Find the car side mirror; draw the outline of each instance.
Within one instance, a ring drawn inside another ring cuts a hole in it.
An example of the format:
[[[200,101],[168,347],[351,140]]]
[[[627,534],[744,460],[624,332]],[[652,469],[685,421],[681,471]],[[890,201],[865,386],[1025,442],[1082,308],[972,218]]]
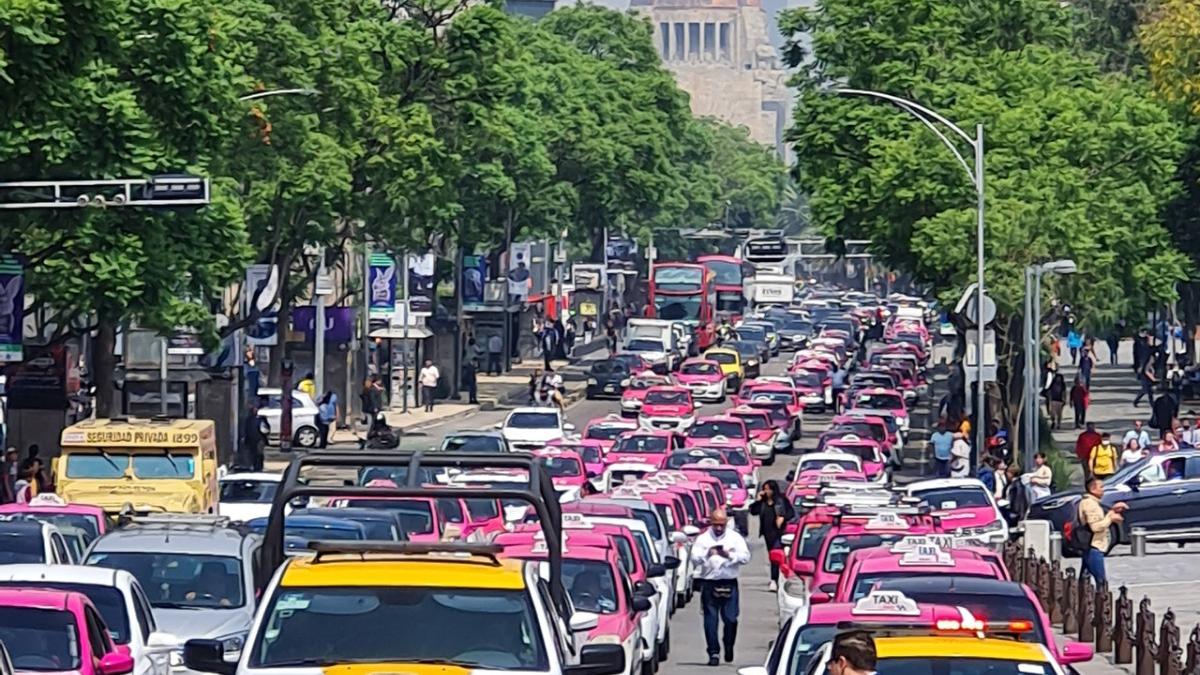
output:
[[[1087,662],[1093,659],[1095,654],[1093,646],[1084,642],[1069,641],[1064,644],[1061,656],[1061,663],[1067,664]]]
[[[792,482],[795,478],[795,470],[789,470],[785,476],[785,481]],[[754,460],[757,461],[759,460]]]
[[[623,646],[619,644],[586,644],[581,651],[579,665],[564,667],[564,675],[619,675],[626,670],[625,654]]]
[[[585,472],[588,479],[596,478],[599,474],[598,475],[595,471],[589,470]]]
[[[633,587],[635,594],[645,597],[649,597],[653,596],[657,593],[657,589],[649,581],[641,581],[635,582]]]
[[[669,535],[669,539],[671,543],[676,544],[681,544],[687,542],[688,536],[685,532],[681,531],[674,531]]]
[[[101,675],[124,675],[133,671],[135,665],[134,660],[130,654],[117,651],[105,654],[100,660],[96,671]]]
[[[214,673],[218,675],[235,675],[238,664],[226,662],[224,653],[223,642],[219,640],[207,639],[192,639],[185,642],[183,658],[185,666],[191,670],[202,672]]]
[[[498,422],[493,425],[493,428],[498,429],[502,429],[503,427],[503,422]]]
[[[782,545],[786,547],[791,546],[795,539],[795,533],[784,533],[780,538]]]
[[[565,422],[561,427],[566,431],[576,431],[576,424],[569,422]]]
[[[815,560],[801,559],[793,561],[791,566],[794,573],[799,575],[810,576],[814,575],[816,570]]]
[[[666,572],[666,568],[661,564],[654,563],[649,565],[647,568],[646,575],[649,578],[656,578],[665,576]]]
[[[647,597],[643,595],[635,595],[631,602],[631,608],[633,612],[647,612],[651,610],[653,606],[651,600]]]
[[[1142,483],[1140,476],[1136,475],[1129,478],[1126,484],[1131,490],[1137,491]]]
[[[677,557],[668,555],[663,557],[663,567],[669,570],[673,570],[678,568],[681,564],[681,560]]]
[[[591,612],[581,611],[576,611],[571,616],[569,623],[569,628],[573,633],[585,632],[589,631],[597,627],[599,618],[597,614]]]
[[[681,532],[688,537],[694,537],[698,536],[701,532],[700,528],[699,528],[694,525],[684,525]]]
[[[693,403],[693,409],[697,409],[702,408],[704,404],[701,402],[697,401]]]

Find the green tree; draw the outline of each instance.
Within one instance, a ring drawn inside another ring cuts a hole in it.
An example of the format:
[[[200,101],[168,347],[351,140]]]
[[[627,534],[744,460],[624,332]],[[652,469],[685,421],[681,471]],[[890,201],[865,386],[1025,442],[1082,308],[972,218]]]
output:
[[[831,237],[871,239],[873,251],[885,262],[936,288],[943,301],[954,300],[975,272],[974,191],[964,172],[941,142],[907,113],[883,104],[831,94],[827,82],[884,91],[920,102],[969,128],[981,122],[987,131],[987,288],[997,303],[1002,413],[1011,426],[1021,406],[1020,330],[1024,266],[1035,262],[1073,257],[1080,272],[1061,288],[1061,295],[1083,311],[1092,330],[1106,329],[1117,316],[1133,316],[1146,305],[1171,299],[1185,267],[1157,216],[1174,191],[1172,172],[1183,149],[1178,126],[1140,83],[1118,76],[1103,76],[1094,63],[1073,53],[1062,8],[1048,0],[981,3],[824,0],[814,10],[789,12],[785,19],[792,65],[800,65],[799,32],[812,32],[814,52],[795,82],[799,90],[795,125],[789,135],[801,160],[793,171],[798,187],[809,195],[813,221]]]
[[[771,227],[780,208],[781,199],[788,179],[785,165],[779,160],[773,150],[753,140],[746,129],[709,118],[700,121],[712,139],[710,171],[719,181],[718,201],[724,223],[728,226],[764,228]]]

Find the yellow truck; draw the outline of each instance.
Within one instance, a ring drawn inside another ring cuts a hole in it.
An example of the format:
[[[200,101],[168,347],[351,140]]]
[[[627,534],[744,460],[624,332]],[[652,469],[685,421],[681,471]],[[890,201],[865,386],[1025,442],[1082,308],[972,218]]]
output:
[[[118,418],[87,420],[66,428],[61,435],[61,455],[53,460],[58,493],[65,501],[99,505],[109,512],[161,513],[216,513],[218,499],[217,454],[214,424],[211,420]]]

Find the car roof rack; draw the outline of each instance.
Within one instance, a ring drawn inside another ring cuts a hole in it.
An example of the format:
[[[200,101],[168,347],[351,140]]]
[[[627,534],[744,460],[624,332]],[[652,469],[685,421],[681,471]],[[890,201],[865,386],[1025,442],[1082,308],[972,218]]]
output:
[[[421,542],[401,541],[378,542],[353,540],[316,540],[308,542],[308,548],[315,553],[314,562],[321,562],[323,557],[335,555],[351,555],[384,554],[411,555],[448,554],[445,560],[454,561],[456,555],[467,559],[483,557],[487,559],[493,564],[498,565],[500,561],[498,555],[504,550],[502,546],[486,543]]]
[[[165,529],[177,529],[206,530],[226,528],[238,529],[232,518],[225,516],[202,514],[185,514],[157,513],[141,514],[129,512],[118,513],[117,524],[121,528],[132,528],[141,527]]]
[[[462,487],[424,484],[420,481],[422,470],[520,469],[528,473],[524,482],[499,485],[472,484],[472,496],[516,500],[528,503],[534,509],[548,544],[551,594],[564,616],[570,615],[570,604],[562,582],[562,515],[557,491],[538,458],[524,453],[483,454],[446,451],[428,452],[417,450],[385,452],[317,452],[294,457],[285,470],[270,510],[260,563],[262,579],[270,579],[286,558],[284,527],[285,511],[295,497],[359,497],[363,498],[446,497],[458,498],[464,495]],[[404,486],[377,486],[313,485],[302,478],[301,473],[307,467],[341,468],[388,467],[408,467],[408,475]],[[364,550],[397,552],[394,542],[357,542]],[[443,545],[464,553],[482,555],[471,543],[447,543]],[[403,550],[414,556],[418,550],[410,545]],[[346,553],[346,542],[339,542],[335,547]]]

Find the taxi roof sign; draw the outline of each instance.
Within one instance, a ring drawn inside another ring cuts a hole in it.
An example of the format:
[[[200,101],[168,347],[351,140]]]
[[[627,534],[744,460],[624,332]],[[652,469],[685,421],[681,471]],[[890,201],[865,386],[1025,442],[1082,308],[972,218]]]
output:
[[[28,506],[35,507],[53,506],[54,507],[65,507],[69,504],[55,493],[40,493],[34,497],[28,502]]]
[[[873,514],[865,525],[865,529],[870,530],[885,530],[908,529],[910,524],[896,513],[886,512]]]
[[[919,545],[902,555],[898,562],[899,566],[944,566],[951,567],[955,565],[954,560],[950,553],[939,547],[931,545]]]
[[[955,536],[947,534],[931,534],[921,535],[909,535],[892,545],[891,551],[897,553],[906,553],[913,551],[922,546],[930,546],[945,550],[949,550],[954,548],[956,543]]]
[[[899,591],[873,590],[857,601],[851,611],[852,615],[860,616],[865,615],[889,615],[920,616],[920,610],[916,602]]]
[[[699,460],[696,464],[699,466],[719,466],[720,462],[714,458],[708,457]]]
[[[584,529],[594,529],[594,524],[586,518],[584,514],[576,513],[562,513],[562,521],[563,529],[573,529],[577,530]]]

